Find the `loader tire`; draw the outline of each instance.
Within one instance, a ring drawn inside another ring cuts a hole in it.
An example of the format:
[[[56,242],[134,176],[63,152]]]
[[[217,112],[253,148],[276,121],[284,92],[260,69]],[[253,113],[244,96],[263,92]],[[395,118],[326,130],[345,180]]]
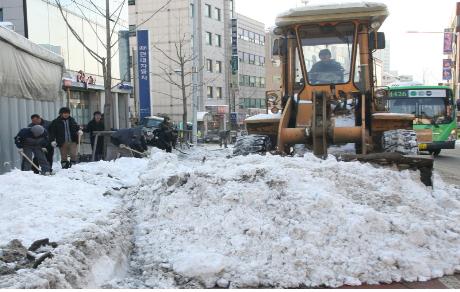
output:
[[[382,149],[386,152],[396,152],[405,155],[418,155],[418,146],[416,132],[412,130],[399,129],[397,130],[385,131],[382,136]]]
[[[245,135],[247,136],[242,136],[237,139],[234,146],[233,151],[233,155],[237,156],[238,155],[261,154],[263,154],[271,150],[272,145],[269,137],[265,135]]]

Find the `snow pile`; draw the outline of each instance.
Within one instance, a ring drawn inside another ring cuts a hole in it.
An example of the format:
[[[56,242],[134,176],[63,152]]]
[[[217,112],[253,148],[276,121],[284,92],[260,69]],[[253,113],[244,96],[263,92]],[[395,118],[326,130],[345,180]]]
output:
[[[439,177],[435,178],[436,185],[433,191],[420,183],[416,172],[400,172],[359,163],[336,162],[333,158],[323,161],[309,155],[303,157],[251,156],[226,159],[227,152],[208,152],[198,152],[183,159],[173,154],[155,153],[152,157],[140,185],[132,194],[137,211],[136,246],[131,265],[140,271],[138,278],[148,287],[158,288],[203,286],[208,287],[296,287],[325,285],[334,287],[350,284],[424,280],[460,271],[460,190],[443,184]]]
[[[146,169],[148,160],[123,158],[113,162],[100,162],[77,165],[68,170],[59,170],[55,176],[41,176],[28,172],[14,171],[0,176],[0,247],[13,239],[18,239],[26,246],[39,239],[46,238],[58,242],[58,247],[53,252],[54,258],[41,264],[37,270],[23,269],[14,274],[0,277],[0,288],[74,288],[99,287],[106,281],[124,272],[127,265],[127,258],[132,247],[132,221],[130,217],[130,210],[124,207],[124,202],[115,193],[138,184],[138,175]]]

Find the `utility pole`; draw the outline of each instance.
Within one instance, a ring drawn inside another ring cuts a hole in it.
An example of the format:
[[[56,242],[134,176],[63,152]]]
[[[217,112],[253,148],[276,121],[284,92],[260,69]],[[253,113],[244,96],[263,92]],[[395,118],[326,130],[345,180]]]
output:
[[[193,17],[192,22],[193,20],[193,49],[192,78],[192,122],[193,126],[192,133],[192,144],[197,145],[197,93],[198,75],[197,77],[198,72],[197,67],[198,69],[198,52],[199,50],[198,45],[198,41],[199,36],[198,31],[198,7],[199,1],[193,0]],[[184,125],[184,129],[187,127]]]
[[[103,69],[106,71],[104,75],[105,77],[104,83],[105,91],[104,120],[105,130],[111,130],[113,123],[112,103],[111,84],[111,40],[110,14],[110,1],[106,0],[106,13],[105,17],[106,23],[106,56],[104,60],[106,66],[103,66]]]

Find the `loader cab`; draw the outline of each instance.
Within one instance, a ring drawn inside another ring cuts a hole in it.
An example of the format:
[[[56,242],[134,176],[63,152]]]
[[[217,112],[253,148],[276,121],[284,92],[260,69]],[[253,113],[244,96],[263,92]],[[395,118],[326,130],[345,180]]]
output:
[[[372,50],[383,49],[385,45],[384,34],[377,31],[389,13],[384,4],[372,3],[352,3],[348,4],[309,6],[292,9],[278,16],[274,33],[280,38],[275,40],[272,53],[281,57],[284,95],[289,96],[299,95],[299,100],[310,100],[314,91],[327,91],[336,97],[338,93],[347,94],[370,91],[373,87],[372,68]]]

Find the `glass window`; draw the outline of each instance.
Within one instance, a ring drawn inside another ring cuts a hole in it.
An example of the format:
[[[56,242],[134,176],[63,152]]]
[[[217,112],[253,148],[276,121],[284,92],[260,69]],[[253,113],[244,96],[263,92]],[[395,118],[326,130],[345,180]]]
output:
[[[213,87],[211,86],[207,86],[207,98],[213,98]]]
[[[248,75],[244,75],[244,84],[245,86],[249,86],[250,82],[250,77]]]
[[[212,33],[210,32],[206,32],[206,44],[208,45],[212,45]]]
[[[308,74],[308,82],[311,84],[340,84],[347,83],[350,79],[350,75],[354,36],[355,27],[353,23],[340,23],[334,26],[332,25],[321,26],[315,25],[305,26],[300,28],[300,35],[305,63]],[[317,58],[321,60],[316,62]]]
[[[216,98],[217,98],[221,99],[222,97],[222,87],[216,87]]]
[[[135,5],[135,0],[128,0],[128,5]]]
[[[206,59],[206,64],[208,73],[209,72],[213,72],[212,64],[212,60],[210,59]]]
[[[218,73],[222,73],[222,62],[220,61],[216,61],[215,64],[215,72]]]
[[[216,7],[215,8],[215,19],[219,21],[221,21],[221,9],[220,9]]]
[[[249,41],[251,42],[255,42],[255,33],[253,32],[249,32],[248,35]]]
[[[239,39],[243,39],[244,31],[242,28],[238,28],[238,35]]]
[[[255,87],[256,80],[255,76],[250,76],[249,82],[249,86],[251,87]]]
[[[249,31],[245,30],[243,30],[243,39],[247,41],[249,40]]]
[[[193,18],[194,16],[194,5],[192,2],[190,5],[190,17]]]
[[[265,78],[263,77],[261,77],[261,81],[260,84],[262,88],[265,88],[266,82],[265,83]]]
[[[211,5],[207,4],[205,4],[205,16],[211,18],[212,14],[211,16]]]
[[[129,25],[129,35],[132,36],[136,36],[136,25]]]
[[[255,87],[260,87],[261,82],[260,81],[260,77],[255,77]]]
[[[239,84],[240,86],[244,85],[244,75],[240,74],[239,77]]]
[[[261,45],[265,45],[265,36],[261,35],[260,38],[260,43]]]
[[[245,53],[244,51],[243,56],[243,62],[245,63],[249,63],[249,55],[250,57],[249,53]]]
[[[0,22],[3,22],[3,8],[0,8]]]
[[[221,47],[221,35],[215,34],[215,46],[220,47]]]
[[[255,64],[255,55],[251,54],[249,54],[249,64]]]

